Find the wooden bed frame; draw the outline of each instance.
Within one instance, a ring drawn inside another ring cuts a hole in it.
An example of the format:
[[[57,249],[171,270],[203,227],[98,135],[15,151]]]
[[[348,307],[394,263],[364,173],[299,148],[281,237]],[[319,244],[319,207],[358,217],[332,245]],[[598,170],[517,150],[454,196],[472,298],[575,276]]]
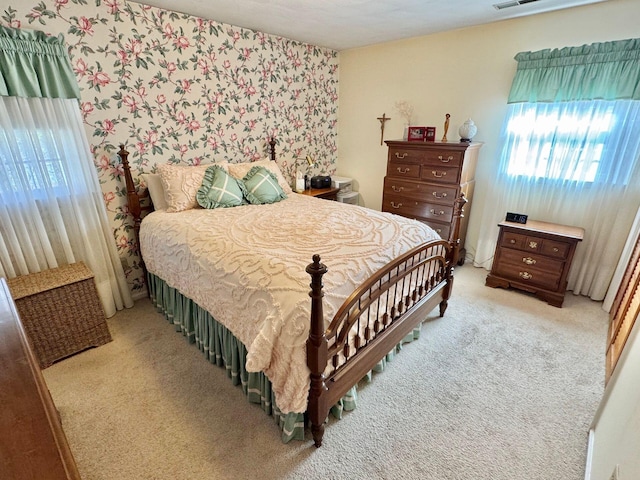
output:
[[[454,220],[450,239],[431,241],[415,248],[395,259],[372,276],[351,294],[338,311],[327,329],[323,311],[323,276],[328,270],[316,254],[306,269],[311,278],[311,312],[309,336],[307,340],[307,365],[312,373],[307,412],[315,447],[321,447],[325,422],[331,407],[355,385],[435,308],[439,306],[440,317],[444,315],[452,290],[454,265],[458,263],[460,218],[466,201],[462,193],[454,204]],[[122,144],[118,153],[123,165],[129,210],[134,220],[135,239],[139,249],[139,231],[143,214],[154,209],[149,200],[142,202],[149,196],[146,190],[139,192],[135,186],[128,161],[128,153]],[[355,344],[348,345],[349,334],[355,328],[365,333],[355,338]],[[270,159],[275,161],[275,139],[268,141]],[[361,318],[374,328],[360,329]],[[141,256],[145,277],[147,273]]]

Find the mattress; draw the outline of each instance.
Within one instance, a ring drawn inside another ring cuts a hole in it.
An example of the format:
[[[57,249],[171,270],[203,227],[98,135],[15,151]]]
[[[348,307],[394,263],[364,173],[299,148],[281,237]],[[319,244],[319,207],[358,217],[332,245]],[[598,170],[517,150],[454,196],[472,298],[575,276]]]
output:
[[[310,313],[309,276],[305,271],[314,254],[319,254],[329,271],[324,277],[325,318],[328,323],[350,293],[374,272],[396,257],[416,246],[439,237],[430,227],[418,221],[361,207],[291,193],[288,198],[277,203],[212,209],[194,209],[173,213],[155,211],[142,220],[140,235],[141,251],[148,270],[208,311],[248,348],[246,369],[251,372],[264,372],[272,383],[280,410],[284,413],[303,413],[306,409],[309,384],[309,371],[306,365],[305,343],[308,335]]]

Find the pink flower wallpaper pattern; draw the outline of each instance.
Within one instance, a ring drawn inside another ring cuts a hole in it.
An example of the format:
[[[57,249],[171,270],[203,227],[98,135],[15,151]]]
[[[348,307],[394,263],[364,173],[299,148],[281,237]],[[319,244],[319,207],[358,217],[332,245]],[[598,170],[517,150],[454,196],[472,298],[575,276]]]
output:
[[[124,180],[116,152],[121,143],[126,146],[136,182],[140,182],[140,173],[155,172],[156,165],[167,162],[194,165],[221,161],[246,162],[267,157],[267,138],[277,138],[277,161],[287,178],[293,182],[297,161],[309,155],[316,161],[309,174],[334,173],[337,152],[338,55],[336,51],[226,24],[122,0],[44,0],[37,2],[27,0],[7,7],[2,13],[0,22],[14,28],[37,29],[53,35],[63,34],[68,47],[72,65],[81,89],[80,107],[119,253],[123,261],[129,284],[134,294],[144,289],[139,257],[136,253],[132,222],[127,212]]]

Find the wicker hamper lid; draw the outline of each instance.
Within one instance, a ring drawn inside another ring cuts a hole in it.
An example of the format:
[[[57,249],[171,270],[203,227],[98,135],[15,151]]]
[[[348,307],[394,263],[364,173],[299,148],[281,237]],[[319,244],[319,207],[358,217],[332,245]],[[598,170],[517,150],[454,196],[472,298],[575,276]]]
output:
[[[94,277],[93,272],[82,262],[75,263],[31,274],[19,276],[11,279],[7,279],[7,283],[9,287],[12,297],[15,300],[49,290],[70,284],[89,279]]]

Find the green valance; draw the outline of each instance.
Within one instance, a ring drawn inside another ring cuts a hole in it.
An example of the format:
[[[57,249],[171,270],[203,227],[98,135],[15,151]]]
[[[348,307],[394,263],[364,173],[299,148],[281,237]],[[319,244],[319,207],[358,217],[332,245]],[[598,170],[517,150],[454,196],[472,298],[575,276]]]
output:
[[[57,37],[47,36],[44,32],[18,29],[0,26],[0,95],[5,96],[63,98],[80,98],[79,87],[71,66],[62,35]]]
[[[534,52],[520,52],[515,57],[518,63],[509,97],[508,103],[531,102],[553,102],[594,100],[598,99],[607,100],[629,99],[640,100],[640,39],[629,39],[558,49],[547,49]]]

